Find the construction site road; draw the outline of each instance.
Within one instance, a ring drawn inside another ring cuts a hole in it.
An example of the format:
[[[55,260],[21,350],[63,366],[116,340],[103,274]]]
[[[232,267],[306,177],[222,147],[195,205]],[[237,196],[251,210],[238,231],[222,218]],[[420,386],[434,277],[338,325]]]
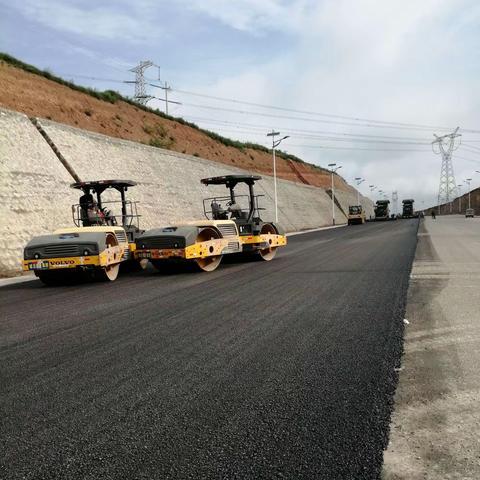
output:
[[[272,262],[226,262],[213,273],[160,273],[150,270],[120,277],[114,284],[97,283],[48,289],[37,280],[0,288],[0,352],[1,396],[0,479],[134,479],[267,478],[372,479],[380,477],[402,347],[403,319],[409,276],[415,250],[418,220],[412,219],[335,229],[294,236]]]

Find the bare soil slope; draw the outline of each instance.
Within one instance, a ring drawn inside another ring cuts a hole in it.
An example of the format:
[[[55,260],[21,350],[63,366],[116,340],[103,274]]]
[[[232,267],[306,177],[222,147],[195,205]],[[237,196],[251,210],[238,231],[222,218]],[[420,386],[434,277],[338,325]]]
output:
[[[241,149],[225,145],[197,129],[143,110],[121,100],[113,103],[98,99],[38,75],[13,66],[0,60],[0,106],[32,116],[41,117],[87,130],[123,139],[139,142],[196,156],[264,174],[272,174],[272,162],[270,153],[250,148]],[[329,188],[330,183],[330,174],[310,164],[278,158],[277,171],[279,177],[292,181]],[[336,176],[336,189],[355,191],[340,176]]]

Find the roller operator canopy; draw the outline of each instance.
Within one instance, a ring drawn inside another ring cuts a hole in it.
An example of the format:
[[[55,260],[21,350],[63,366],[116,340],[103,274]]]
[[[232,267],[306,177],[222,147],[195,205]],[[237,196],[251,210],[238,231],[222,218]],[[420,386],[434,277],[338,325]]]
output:
[[[78,182],[71,184],[71,188],[82,190],[84,193],[88,193],[91,191],[95,192],[100,195],[109,188],[112,188],[118,191],[123,195],[128,189],[130,187],[137,185],[137,183],[133,181],[129,180],[98,180],[96,181],[92,181]]]
[[[248,185],[252,185],[263,177],[256,175],[226,175],[224,176],[212,177],[201,179],[201,182],[206,185],[225,185],[228,187],[233,187],[239,183],[245,183]]]
[[[129,180],[99,180],[95,181],[90,181],[71,183],[71,188],[83,190],[85,189],[104,190],[107,188],[125,188],[131,187],[137,185],[137,183],[133,181]]]

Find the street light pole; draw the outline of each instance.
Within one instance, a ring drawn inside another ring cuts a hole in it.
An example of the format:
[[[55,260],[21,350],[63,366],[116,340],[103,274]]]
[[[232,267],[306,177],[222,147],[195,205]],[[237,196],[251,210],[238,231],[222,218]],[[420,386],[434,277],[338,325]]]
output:
[[[275,148],[285,139],[290,137],[286,136],[278,140],[274,140],[276,136],[280,135],[280,132],[276,132],[273,128],[272,131],[266,135],[269,137],[272,137],[272,146],[273,166],[274,188],[274,198],[275,218],[275,222],[278,222],[278,213],[277,190],[277,186],[276,165],[276,157]]]
[[[332,163],[327,165],[331,168],[331,182],[332,202],[332,225],[335,225],[335,200],[334,181],[334,174],[339,168],[343,168],[340,166],[336,167],[336,164],[337,163]],[[337,168],[332,168],[334,167],[335,167]]]
[[[467,183],[469,191],[468,194],[468,207],[470,210],[471,206],[471,194],[470,183],[472,179],[473,178],[469,178],[464,181]]]
[[[464,185],[461,184],[457,185],[457,186],[459,190],[459,214],[461,214],[461,208],[462,198],[462,194],[461,190],[463,186]]]
[[[355,179],[357,183],[356,182],[357,188],[357,206],[360,205],[360,200],[359,195],[360,197],[358,186],[366,180],[360,177],[356,177]]]

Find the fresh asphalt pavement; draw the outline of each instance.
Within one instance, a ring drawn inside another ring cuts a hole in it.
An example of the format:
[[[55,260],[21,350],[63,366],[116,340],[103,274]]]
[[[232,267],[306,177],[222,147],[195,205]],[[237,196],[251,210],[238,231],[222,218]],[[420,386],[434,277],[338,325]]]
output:
[[[120,277],[114,284],[86,284],[48,289],[36,281],[1,287],[0,360],[1,402],[0,479],[77,479],[250,478],[367,479],[380,477],[383,453],[388,441],[388,428],[402,345],[403,319],[408,281],[416,244],[417,220],[403,220],[308,233],[290,238],[288,246],[271,262],[227,262],[213,273],[160,273],[150,270]]]

